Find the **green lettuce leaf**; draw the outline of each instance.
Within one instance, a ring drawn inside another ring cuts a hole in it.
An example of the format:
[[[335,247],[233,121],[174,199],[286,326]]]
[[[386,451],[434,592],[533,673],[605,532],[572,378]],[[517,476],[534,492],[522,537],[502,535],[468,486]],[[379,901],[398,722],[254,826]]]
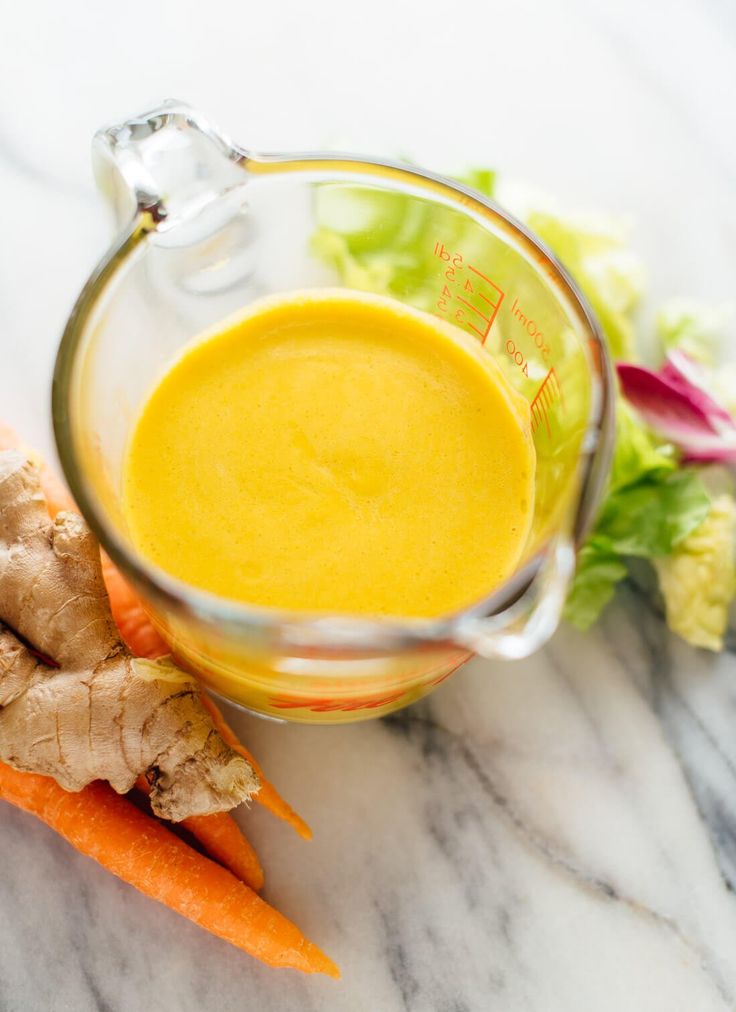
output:
[[[659,444],[623,401],[619,401],[617,419],[616,443],[607,493],[592,534],[579,553],[578,563],[565,612],[566,618],[580,628],[586,628],[596,620],[612,596],[616,585],[627,573],[626,560],[631,557],[658,559],[667,556],[703,522],[710,510],[710,499],[697,469],[678,467],[673,448],[668,444]]]
[[[676,545],[671,555],[655,562],[660,586],[664,599],[668,626],[677,634],[691,644],[715,651],[721,650],[728,620],[729,607],[736,591],[736,504],[732,496],[725,494],[715,498],[705,520]]]
[[[710,504],[710,499],[699,475],[693,468],[674,471],[663,476],[653,475],[611,493],[604,503],[595,528],[596,539],[617,555],[656,558],[670,554],[676,546],[706,518]]]
[[[464,173],[455,177],[460,182],[477,190],[484,195],[490,198],[494,195],[497,177],[496,171],[486,168],[481,168],[478,167],[469,169]]]
[[[617,584],[627,576],[627,567],[616,553],[591,538],[582,548],[578,554],[576,574],[565,605],[564,616],[571,624],[584,631],[593,624],[614,595]]]
[[[647,477],[662,476],[675,470],[677,465],[674,447],[669,444],[656,442],[651,433],[639,422],[634,413],[623,400],[619,398],[616,414],[616,437],[614,453],[609,480],[609,493],[614,493],[618,490]]]

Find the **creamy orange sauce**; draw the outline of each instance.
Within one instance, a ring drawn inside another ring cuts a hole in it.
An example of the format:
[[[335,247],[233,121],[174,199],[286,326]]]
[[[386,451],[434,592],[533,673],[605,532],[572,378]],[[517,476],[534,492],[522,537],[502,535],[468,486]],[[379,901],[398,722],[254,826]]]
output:
[[[386,298],[336,290],[317,290],[264,301],[193,342],[165,373],[145,404],[130,439],[124,476],[124,512],[132,541],[144,556],[184,582],[231,599],[276,608],[331,612],[431,616],[452,612],[487,594],[512,573],[523,551],[532,516],[534,463],[527,403],[514,393],[491,359],[472,338],[448,324]]]

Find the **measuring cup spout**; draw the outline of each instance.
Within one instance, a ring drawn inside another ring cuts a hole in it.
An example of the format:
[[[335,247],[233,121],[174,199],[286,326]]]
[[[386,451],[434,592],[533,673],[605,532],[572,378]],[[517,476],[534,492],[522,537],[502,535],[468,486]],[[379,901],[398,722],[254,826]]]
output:
[[[111,205],[118,226],[125,226],[137,215],[144,215],[151,227],[162,231],[200,214],[225,193],[244,184],[246,177],[244,166],[245,153],[235,147],[225,135],[201,114],[184,103],[169,99],[153,110],[98,131],[93,140],[93,166],[98,187]]]

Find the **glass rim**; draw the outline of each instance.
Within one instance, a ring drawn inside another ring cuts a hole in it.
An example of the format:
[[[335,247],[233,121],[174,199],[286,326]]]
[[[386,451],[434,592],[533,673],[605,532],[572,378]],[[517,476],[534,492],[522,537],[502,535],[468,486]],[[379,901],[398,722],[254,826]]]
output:
[[[548,544],[498,588],[461,611],[434,618],[411,618],[279,610],[221,597],[175,578],[130,549],[110,522],[89,485],[74,440],[70,403],[71,384],[78,353],[91,317],[106,288],[150,234],[166,221],[164,209],[140,201],[129,225],[101,259],[83,287],[66,323],[57,353],[52,382],[52,421],[56,445],[64,475],[77,505],[105,552],[146,599],[175,612],[228,630],[281,639],[287,631],[292,642],[309,649],[364,651],[369,654],[456,644],[453,634],[463,617],[499,615],[512,609],[534,582],[550,551]],[[231,145],[230,158],[252,174],[286,171],[322,171],[355,175],[381,172],[392,179],[406,181],[449,198],[464,213],[492,219],[533,261],[577,319],[589,345],[588,361],[593,389],[587,426],[576,469],[577,499],[569,538],[577,547],[588,532],[601,498],[613,450],[613,376],[608,349],[597,322],[575,282],[549,248],[526,227],[496,203],[468,186],[423,169],[383,159],[324,152],[257,156]]]

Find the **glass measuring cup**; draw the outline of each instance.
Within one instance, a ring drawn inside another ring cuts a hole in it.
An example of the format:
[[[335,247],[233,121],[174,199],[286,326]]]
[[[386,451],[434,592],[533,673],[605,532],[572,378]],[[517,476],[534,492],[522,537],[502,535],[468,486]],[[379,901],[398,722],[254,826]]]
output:
[[[152,618],[178,658],[218,694],[262,714],[306,722],[341,722],[381,715],[421,697],[475,653],[488,657],[523,657],[538,648],[555,630],[574,565],[575,548],[593,516],[608,466],[612,437],[611,375],[605,348],[585,303],[559,264],[524,228],[477,192],[411,167],[329,154],[257,156],[230,142],[201,115],[179,102],[170,103],[96,135],[93,154],[98,183],[115,210],[121,234],[84,287],[67,325],[58,354],[53,387],[53,417],[60,458],[73,495],[104,548],[141,595]],[[534,518],[522,562],[510,580],[464,611],[432,620],[278,612],[217,597],[174,579],[141,556],[128,537],[121,507],[121,475],[128,436],[147,395],[175,356],[195,335],[262,296],[335,285],[380,292],[451,321],[475,336],[529,403],[537,461]]]

